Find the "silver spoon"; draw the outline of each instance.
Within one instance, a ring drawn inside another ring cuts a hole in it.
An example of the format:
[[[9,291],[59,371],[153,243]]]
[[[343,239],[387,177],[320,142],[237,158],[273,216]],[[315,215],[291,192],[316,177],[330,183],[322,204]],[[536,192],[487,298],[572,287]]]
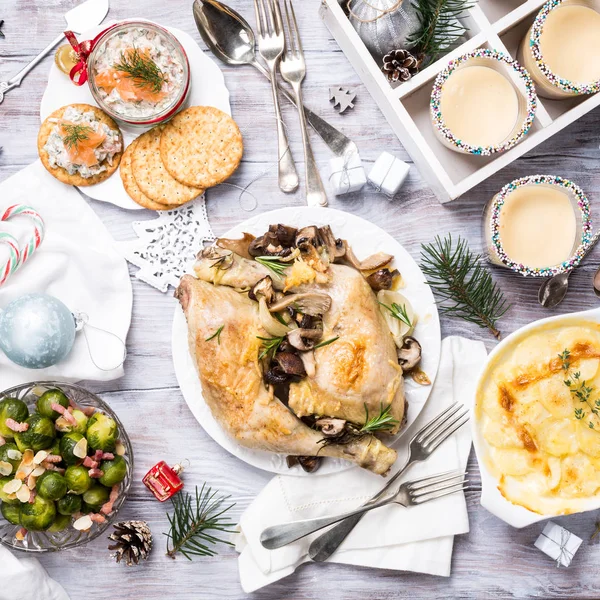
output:
[[[556,275],[545,280],[540,287],[538,294],[538,300],[540,304],[546,308],[551,308],[556,306],[562,302],[568,290],[568,280],[573,269]],[[600,239],[600,231],[595,233],[588,245],[583,255],[582,260],[587,256]]]
[[[266,68],[257,61],[255,50],[255,36],[251,27],[245,19],[234,10],[217,0],[195,0],[193,6],[193,14],[198,29],[205,43],[217,58],[228,65],[251,65],[270,80],[269,74]],[[304,107],[306,118],[309,123],[335,155],[343,157],[352,152],[357,152],[357,146],[343,134],[310,110]],[[295,104],[294,98],[285,88],[278,84],[279,89],[288,100]]]

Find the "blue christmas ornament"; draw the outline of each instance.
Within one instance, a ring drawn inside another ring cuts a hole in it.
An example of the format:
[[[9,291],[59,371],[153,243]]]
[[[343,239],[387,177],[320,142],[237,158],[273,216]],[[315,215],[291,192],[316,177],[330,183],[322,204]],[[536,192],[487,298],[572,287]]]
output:
[[[45,294],[33,293],[21,296],[9,304],[4,310],[0,311],[0,347],[11,361],[23,367],[37,369],[51,366],[63,360],[70,352],[74,343],[76,331],[76,320],[66,305],[56,298]]]

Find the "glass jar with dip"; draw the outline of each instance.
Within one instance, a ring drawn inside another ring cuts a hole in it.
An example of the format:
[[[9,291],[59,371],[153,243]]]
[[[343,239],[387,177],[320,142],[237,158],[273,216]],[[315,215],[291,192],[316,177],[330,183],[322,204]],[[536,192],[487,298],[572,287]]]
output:
[[[521,44],[519,51],[519,59],[528,70],[536,84],[538,95],[552,99],[562,99],[582,94],[596,93],[600,88],[600,2],[596,0],[551,0],[543,6]]]
[[[489,201],[484,214],[484,237],[487,246],[488,258],[493,264],[506,267],[526,276],[547,277],[569,270],[578,265],[592,237],[592,229],[589,202],[583,191],[573,182],[557,176],[535,175],[518,179],[506,185]]]
[[[186,53],[178,40],[167,30],[153,23],[145,21],[125,21],[109,28],[98,37],[87,60],[88,81],[92,95],[102,110],[119,122],[130,125],[139,126],[153,125],[167,120],[183,107],[191,86],[189,65]]]
[[[434,129],[441,142],[449,148],[458,152],[486,156],[510,149],[525,137],[533,122],[537,105],[537,98],[532,80],[524,69],[506,54],[485,48],[480,48],[451,61],[445,69],[438,74],[433,87],[430,104],[430,113]]]

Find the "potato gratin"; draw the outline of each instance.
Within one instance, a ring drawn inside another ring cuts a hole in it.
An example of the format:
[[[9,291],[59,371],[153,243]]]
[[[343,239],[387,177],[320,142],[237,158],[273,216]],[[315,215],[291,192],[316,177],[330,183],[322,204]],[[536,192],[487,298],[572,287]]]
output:
[[[546,325],[528,332],[503,349],[488,366],[477,391],[476,416],[482,442],[486,450],[485,464],[498,481],[498,488],[505,498],[534,512],[546,515],[568,514],[590,508],[590,499],[600,494],[600,324],[578,320],[567,324]]]

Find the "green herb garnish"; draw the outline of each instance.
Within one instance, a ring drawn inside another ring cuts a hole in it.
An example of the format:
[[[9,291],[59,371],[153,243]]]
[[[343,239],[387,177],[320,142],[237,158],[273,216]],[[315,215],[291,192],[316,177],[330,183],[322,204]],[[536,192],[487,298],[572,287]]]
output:
[[[215,338],[217,338],[217,341],[220,346],[220,335],[224,328],[224,325],[221,325],[212,335],[205,339],[206,342],[210,341]]]
[[[393,303],[389,306],[381,302],[378,303],[388,310],[394,318],[395,318],[406,324],[409,328],[412,327],[412,323],[407,313],[406,308],[406,304],[401,306],[396,303]]]
[[[380,410],[380,415],[370,418],[369,417],[368,409],[366,403],[364,405],[366,414],[365,423],[359,431],[359,433],[369,433],[382,432],[391,429],[400,422],[397,419],[393,418],[390,413],[391,409],[391,404],[384,409],[382,403]]]
[[[570,350],[566,349],[558,355],[561,360],[561,364],[562,369],[565,373],[565,378],[564,383],[569,389],[572,395],[577,398],[580,402],[585,404],[589,407],[592,414],[600,417],[600,399],[592,400],[591,396],[595,389],[586,385],[586,381],[581,379],[581,373],[578,371],[572,374],[569,373],[571,363],[570,359],[571,355]],[[577,420],[582,420],[586,415],[585,411],[581,408],[575,408],[574,413]],[[588,428],[595,429],[594,423],[590,420],[588,423]]]
[[[91,126],[69,123],[63,123],[61,126],[66,135],[62,139],[64,145],[68,148],[73,148],[80,142],[89,139],[89,134],[95,132]]]
[[[274,273],[281,277],[285,275],[284,270],[291,265],[282,261],[278,257],[266,256],[260,256],[255,258],[256,261],[269,269]]]
[[[262,350],[258,357],[259,360],[268,355],[274,356],[276,353],[279,347],[285,338],[285,336],[279,337],[268,338],[259,336],[255,336],[262,341],[261,346]]]
[[[271,314],[282,324],[287,326],[287,324],[285,320],[281,314],[277,312]]]
[[[315,345],[313,349],[315,350],[322,347],[326,346],[334,342],[339,339],[339,335],[335,337],[330,339],[319,343],[320,344]]]
[[[112,66],[114,69],[125,74],[126,77],[133,79],[136,87],[145,88],[149,88],[152,92],[157,93],[161,91],[162,87],[166,80],[166,76],[151,58],[146,54],[134,47],[132,50],[121,53],[120,61]]]

